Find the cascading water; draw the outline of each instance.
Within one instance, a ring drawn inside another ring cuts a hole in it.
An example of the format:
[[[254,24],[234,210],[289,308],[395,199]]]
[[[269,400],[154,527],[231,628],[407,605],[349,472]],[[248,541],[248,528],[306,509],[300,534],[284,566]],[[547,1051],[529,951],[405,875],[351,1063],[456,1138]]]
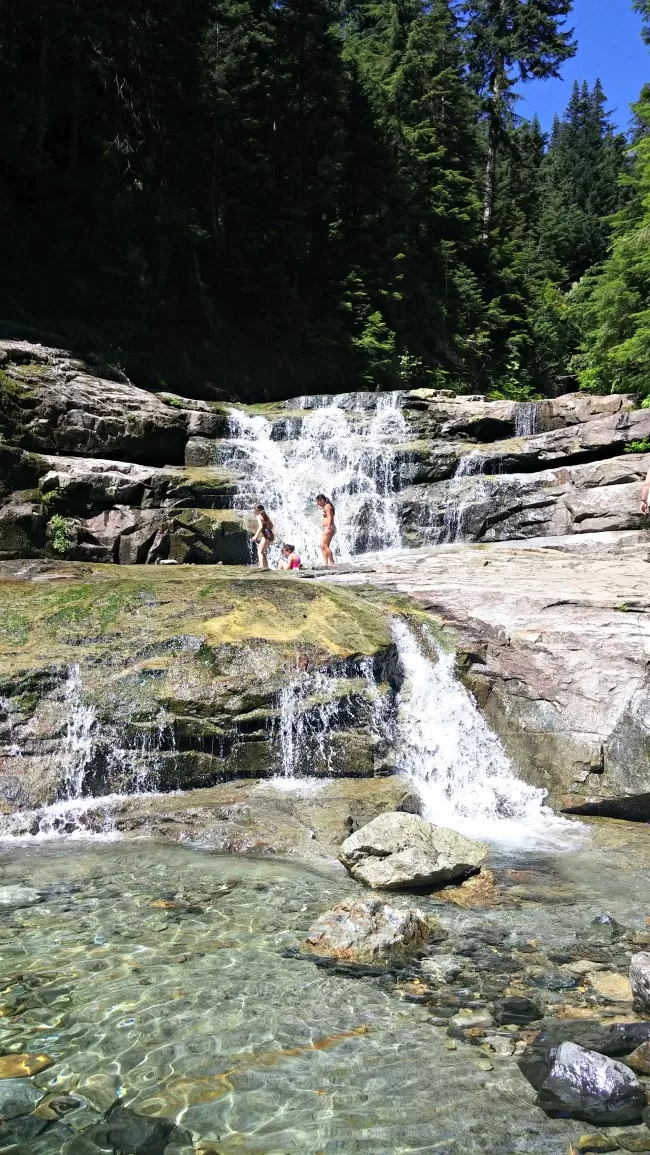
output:
[[[461,501],[462,487],[462,479],[482,474],[485,464],[485,458],[479,453],[475,451],[461,457],[450,485],[449,500],[445,510],[440,538],[441,542],[453,544],[463,542],[465,538],[465,514],[470,503]],[[479,485],[473,496],[474,500],[483,496],[483,486]]]
[[[539,404],[535,402],[522,402],[517,404],[515,415],[515,436],[520,437],[533,436],[540,431],[540,413]]]
[[[412,627],[398,619],[392,627],[405,679],[399,696],[395,743],[398,769],[410,779],[422,798],[424,816],[434,823],[452,828],[470,836],[484,837],[500,843],[557,846],[566,845],[575,826],[557,817],[544,805],[545,791],[531,787],[519,780],[499,740],[490,730],[472,698],[454,674],[454,655],[446,653],[430,639],[436,660],[429,657]]]
[[[263,416],[252,416],[234,409],[229,417],[229,439],[219,445],[219,463],[242,472],[234,507],[249,511],[259,501],[263,502],[275,523],[276,543],[270,553],[272,564],[277,558],[280,541],[294,543],[305,563],[320,564],[320,514],[314,500],[319,491],[331,498],[336,508],[337,534],[332,545],[337,561],[346,561],[359,552],[396,548],[402,543],[394,494],[399,482],[399,445],[408,439],[408,428],[400,406],[401,396],[397,393],[377,394],[375,411],[349,411],[337,405],[338,397],[322,399],[324,403],[297,422],[297,437],[283,441],[273,439],[273,425]]]
[[[174,749],[174,734],[164,710],[159,714],[157,729],[125,742],[119,725],[99,725],[94,706],[85,699],[79,666],[70,666],[61,696],[61,704],[65,719],[65,728],[56,758],[62,786],[58,800],[48,805],[3,817],[0,821],[0,837],[21,837],[28,835],[43,839],[64,835],[79,838],[93,834],[108,838],[115,837],[114,824],[115,811],[124,798],[155,792],[159,785],[157,754],[163,748]],[[111,784],[110,793],[95,795],[86,792],[86,780],[97,759],[103,762],[105,780]],[[21,756],[18,749],[4,751],[4,756]]]

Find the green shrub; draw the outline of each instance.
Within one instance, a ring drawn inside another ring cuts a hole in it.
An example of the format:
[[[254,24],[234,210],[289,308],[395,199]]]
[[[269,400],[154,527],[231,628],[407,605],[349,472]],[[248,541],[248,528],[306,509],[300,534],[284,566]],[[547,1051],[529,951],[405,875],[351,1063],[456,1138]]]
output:
[[[645,437],[641,440],[631,441],[626,444],[624,450],[625,453],[646,453],[650,452],[650,438]]]
[[[55,553],[65,557],[69,552],[74,540],[73,523],[71,519],[56,514],[50,520],[51,546]]]

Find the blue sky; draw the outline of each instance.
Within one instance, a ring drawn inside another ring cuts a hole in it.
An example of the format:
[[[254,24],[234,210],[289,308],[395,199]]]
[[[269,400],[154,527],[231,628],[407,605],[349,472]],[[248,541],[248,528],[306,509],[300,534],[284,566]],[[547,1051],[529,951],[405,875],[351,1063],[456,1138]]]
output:
[[[631,0],[575,0],[573,13],[566,26],[575,28],[579,47],[577,55],[562,68],[562,80],[532,81],[521,88],[522,99],[517,104],[518,114],[530,119],[537,111],[544,128],[549,130],[555,113],[562,113],[568,102],[574,80],[587,80],[591,85],[599,76],[607,95],[609,109],[614,110],[614,122],[623,129],[627,128],[630,120],[629,103],[637,99],[643,84],[650,81],[650,52],[640,38],[641,21],[632,9]]]

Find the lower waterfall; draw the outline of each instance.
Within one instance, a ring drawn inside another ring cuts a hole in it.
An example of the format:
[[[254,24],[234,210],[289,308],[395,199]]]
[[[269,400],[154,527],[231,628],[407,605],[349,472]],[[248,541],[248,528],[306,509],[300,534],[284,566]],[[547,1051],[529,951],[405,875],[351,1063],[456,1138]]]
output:
[[[410,779],[421,798],[424,817],[436,824],[452,828],[467,835],[502,843],[562,845],[576,828],[574,824],[556,816],[544,803],[546,791],[527,785],[519,779],[498,737],[491,731],[470,694],[454,672],[455,655],[444,651],[430,638],[435,658],[428,656],[414,629],[402,620],[395,620],[393,630],[404,678],[398,701],[395,738],[396,769]]]

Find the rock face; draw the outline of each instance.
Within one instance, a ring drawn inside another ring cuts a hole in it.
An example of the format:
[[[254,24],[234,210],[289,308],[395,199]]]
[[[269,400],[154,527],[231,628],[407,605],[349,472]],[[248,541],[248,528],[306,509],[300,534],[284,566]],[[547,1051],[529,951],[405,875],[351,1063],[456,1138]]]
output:
[[[340,859],[355,879],[375,889],[399,890],[412,887],[437,887],[451,880],[465,877],[477,868],[487,855],[487,844],[472,841],[448,829],[434,826],[417,815],[404,813],[381,815],[346,839],[340,850]]]
[[[549,1113],[566,1113],[591,1123],[600,1124],[626,1124],[640,1122],[645,1101],[645,1093],[634,1072],[623,1064],[593,1051],[586,1050],[576,1044],[568,1042],[558,1047],[548,1076],[543,1084],[538,1097],[538,1104]]]
[[[383,560],[363,559],[330,578],[340,584],[372,583],[379,588],[405,593],[456,632],[459,670],[483,709],[490,724],[500,735],[521,777],[533,785],[547,788],[554,806],[573,811],[647,820],[650,816],[650,702],[647,667],[649,655],[646,617],[650,607],[648,588],[648,534],[588,534],[526,542],[403,551]]]
[[[312,583],[297,583],[288,576],[212,568],[207,578],[201,567],[94,568],[82,563],[51,565],[0,562],[0,800],[4,811],[23,810],[81,793],[101,794],[144,787],[165,790],[235,779],[301,772],[306,764],[315,775],[372,775],[386,757],[372,725],[373,692],[390,694],[397,675],[395,652],[390,632],[390,605]]]
[[[650,1011],[650,953],[640,952],[632,957],[630,965],[630,982],[634,998],[644,1011]]]
[[[429,936],[431,927],[421,911],[414,909],[398,910],[387,905],[377,898],[366,901],[348,900],[340,903],[319,917],[309,930],[305,946],[316,954],[327,955],[341,959],[363,962],[378,961],[393,961],[407,958],[419,949]]]
[[[569,465],[534,473],[495,475],[476,474],[428,485],[407,486],[398,496],[399,513],[408,545],[416,546],[436,538],[442,542],[458,540],[484,542],[609,531],[644,530],[648,520],[640,514],[640,486],[650,467],[650,454],[627,454],[613,459],[579,465]]]

